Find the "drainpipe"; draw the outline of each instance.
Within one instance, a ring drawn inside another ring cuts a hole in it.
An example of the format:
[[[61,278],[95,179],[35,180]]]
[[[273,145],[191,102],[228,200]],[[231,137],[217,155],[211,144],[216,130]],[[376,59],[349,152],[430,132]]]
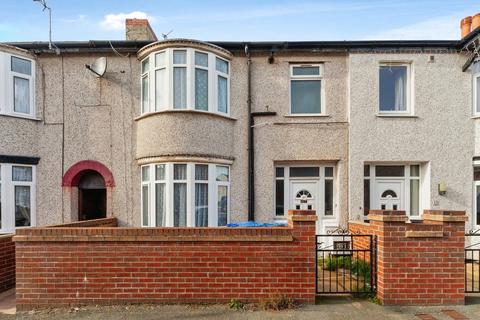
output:
[[[255,210],[254,177],[254,134],[253,121],[252,108],[251,85],[251,63],[252,63],[248,45],[247,43],[245,46],[245,52],[247,59],[247,99],[248,121],[248,184],[248,221],[255,221]]]

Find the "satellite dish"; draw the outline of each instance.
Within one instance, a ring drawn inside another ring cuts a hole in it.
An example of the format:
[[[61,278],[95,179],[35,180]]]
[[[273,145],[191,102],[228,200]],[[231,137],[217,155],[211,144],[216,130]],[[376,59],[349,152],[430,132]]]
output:
[[[106,70],[107,66],[107,61],[106,57],[99,57],[93,64],[89,65],[85,65],[87,69],[91,71],[96,75],[101,78],[104,74]]]

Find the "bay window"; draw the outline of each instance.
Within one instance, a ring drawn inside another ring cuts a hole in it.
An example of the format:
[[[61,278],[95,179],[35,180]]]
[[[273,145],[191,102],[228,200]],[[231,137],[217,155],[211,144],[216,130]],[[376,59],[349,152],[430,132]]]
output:
[[[142,61],[142,79],[141,83],[142,103],[142,114],[167,110],[195,110],[216,113],[224,115],[230,115],[229,104],[230,71],[229,61],[223,59],[212,53],[191,48],[169,48],[152,53]],[[153,78],[149,78],[149,74],[154,74]],[[154,59],[156,63],[150,63]]]
[[[35,101],[34,87],[35,71],[34,67],[35,65],[33,60],[28,58],[19,56],[4,52],[0,52],[0,74],[6,75],[0,82],[0,114],[8,115],[27,118],[33,118],[35,115],[34,101]]]
[[[16,164],[0,163],[0,233],[5,232],[14,232],[15,228],[20,227],[35,226],[35,166],[31,166]]]
[[[142,174],[141,200],[142,225],[154,227],[201,227],[224,226],[229,222],[229,191],[230,185],[229,166],[223,165],[200,163],[162,163],[142,166],[141,170]]]

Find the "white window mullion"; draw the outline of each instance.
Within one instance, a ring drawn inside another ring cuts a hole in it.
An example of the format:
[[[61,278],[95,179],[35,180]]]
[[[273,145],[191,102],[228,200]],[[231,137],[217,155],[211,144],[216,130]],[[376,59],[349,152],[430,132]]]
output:
[[[217,199],[216,190],[217,188],[215,178],[215,164],[208,164],[208,193],[209,194],[208,201],[208,226],[213,227],[217,226],[218,217],[217,206]]]
[[[166,186],[165,199],[166,203],[165,208],[166,208],[165,213],[166,214],[165,219],[165,226],[168,227],[173,227],[173,191],[173,164],[171,163],[166,163],[165,166],[165,188]]]
[[[186,64],[187,72],[186,80],[187,82],[187,109],[195,109],[195,103],[194,99],[195,95],[195,78],[194,74],[195,70],[194,51],[194,50],[191,49],[187,49],[186,53],[187,57],[187,66]]]
[[[187,163],[187,180],[185,181],[187,188],[187,195],[186,218],[186,226],[189,227],[194,227],[195,225],[194,208],[194,190],[195,186],[193,173],[194,169],[194,165],[191,163]]]

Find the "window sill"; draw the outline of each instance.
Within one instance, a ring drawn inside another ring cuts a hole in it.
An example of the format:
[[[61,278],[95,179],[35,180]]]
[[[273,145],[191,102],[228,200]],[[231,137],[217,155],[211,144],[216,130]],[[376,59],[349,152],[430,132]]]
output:
[[[22,119],[36,121],[42,121],[42,119],[34,117],[34,116],[27,115],[13,114],[8,114],[0,113],[0,116],[7,117]]]
[[[376,117],[381,118],[419,118],[418,116],[410,114],[388,114],[378,113],[377,112]]]
[[[472,119],[480,119],[480,115],[475,115],[470,118]]]
[[[230,116],[217,113],[204,111],[188,109],[167,109],[169,110],[164,110],[145,113],[133,119],[136,121],[160,114],[173,113],[183,113],[202,114],[208,116],[210,116],[217,117],[234,121],[238,120],[237,119]]]
[[[299,118],[310,117],[327,118],[331,116],[327,114],[326,114],[285,114],[284,117],[287,118]]]

